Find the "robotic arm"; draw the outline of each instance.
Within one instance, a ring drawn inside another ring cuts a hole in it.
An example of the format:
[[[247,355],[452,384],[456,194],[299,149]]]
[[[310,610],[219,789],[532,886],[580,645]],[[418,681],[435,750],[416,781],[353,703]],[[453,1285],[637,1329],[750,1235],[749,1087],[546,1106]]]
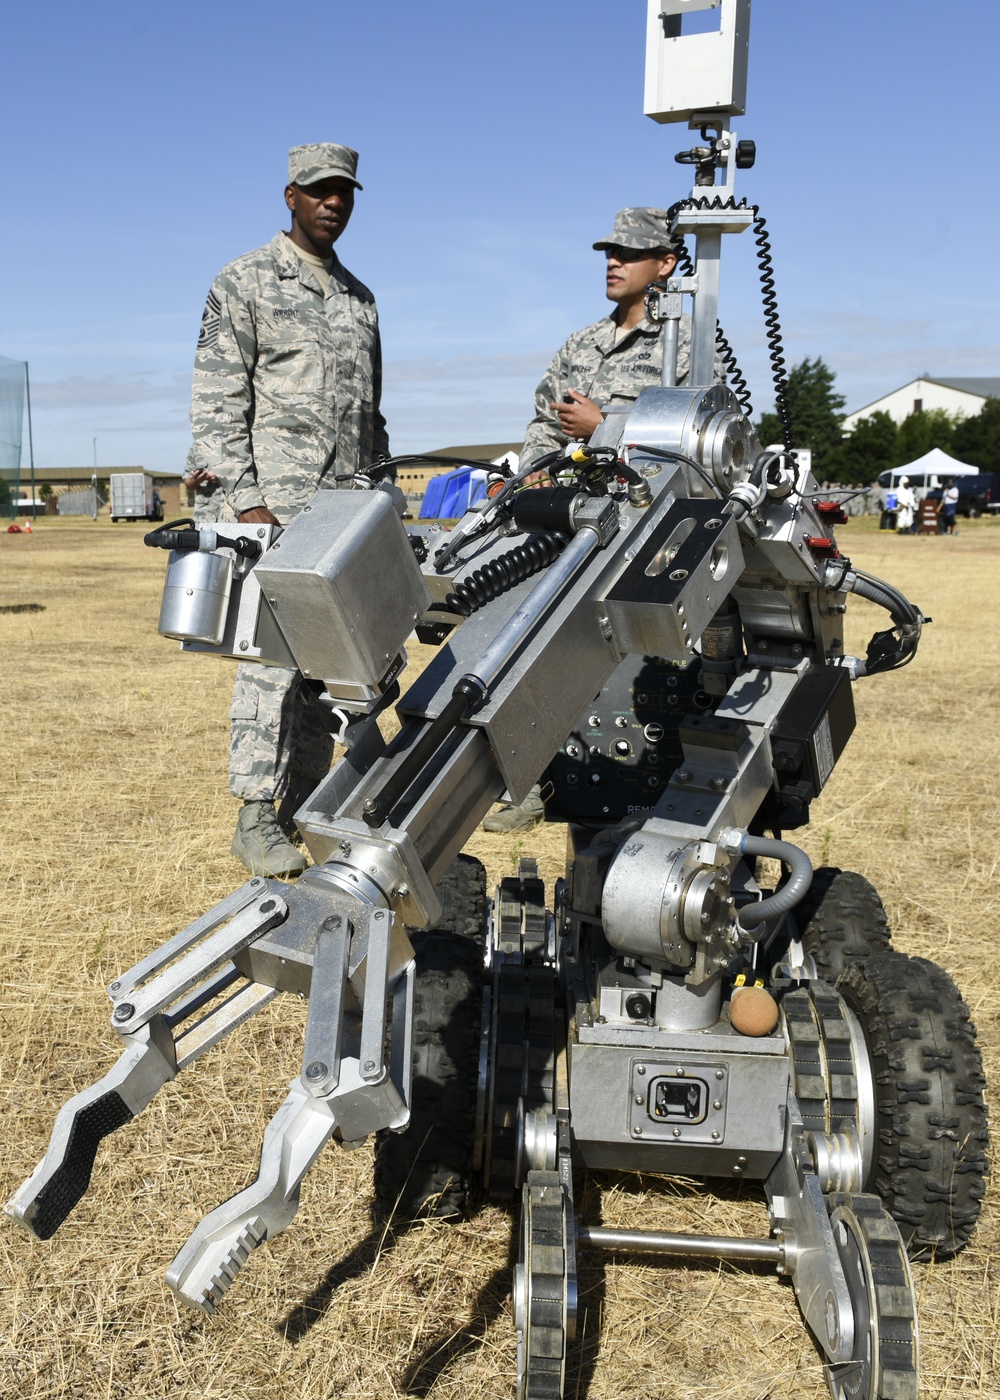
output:
[[[125,1047],[112,1071],[61,1110],[46,1157],[6,1209],[40,1238],[51,1236],[86,1190],[100,1140],[142,1111],[160,1087],[284,990],[310,996],[302,1070],[264,1136],[258,1179],[199,1224],[167,1273],[181,1299],[210,1313],[254,1248],[292,1221],[303,1175],[331,1136],[345,1147],[407,1123],[414,964],[405,926],[425,926],[439,915],[434,884],[503,791],[520,799],[563,747],[587,708],[625,658],[651,654],[685,667],[701,656],[704,682],[721,693],[714,711],[681,727],[683,761],[664,778],[644,819],[608,862],[603,920],[611,946],[687,988],[713,982],[781,913],[735,897],[749,827],[769,802],[807,801],[823,785],[854,723],[840,630],[847,587],[885,597],[913,637],[920,615],[885,587],[868,583],[838,557],[828,511],[809,476],[767,463],[731,392],[717,387],[644,392],[611,442],[614,420],[556,468],[557,487],[520,491],[513,481],[449,535],[424,526],[407,533],[388,494],[379,490],[322,493],[285,531],[244,525],[174,533],[160,628],[192,649],[294,663],[321,690],[349,751],[297,814],[314,866],[294,885],[255,878],[111,985],[112,1022]],[[450,629],[438,656],[398,703],[403,728],[386,746],[377,716],[398,694],[403,642],[415,625]],[[808,691],[812,729],[793,736],[788,721]]]

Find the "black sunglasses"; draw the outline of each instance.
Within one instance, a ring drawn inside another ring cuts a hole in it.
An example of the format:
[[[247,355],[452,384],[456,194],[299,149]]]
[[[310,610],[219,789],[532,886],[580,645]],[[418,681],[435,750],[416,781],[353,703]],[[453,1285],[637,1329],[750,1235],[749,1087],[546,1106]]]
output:
[[[620,245],[609,245],[604,249],[607,259],[613,258],[623,263],[632,263],[657,257],[664,256],[660,250],[652,249],[637,249],[624,247]]]

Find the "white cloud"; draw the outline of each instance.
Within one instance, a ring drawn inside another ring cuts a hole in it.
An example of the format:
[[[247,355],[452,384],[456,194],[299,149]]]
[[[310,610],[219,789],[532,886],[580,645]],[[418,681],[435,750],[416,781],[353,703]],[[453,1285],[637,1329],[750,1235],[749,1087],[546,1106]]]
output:
[[[427,384],[436,388],[455,380],[479,380],[485,385],[500,379],[531,377],[536,383],[551,358],[551,352],[533,352],[485,355],[455,355],[444,357],[430,356],[388,360],[384,367],[384,380],[386,384]]]
[[[151,372],[94,376],[73,375],[54,380],[33,382],[31,388],[33,406],[56,409],[84,408],[94,410],[170,400],[186,402],[190,397],[191,380],[189,374],[155,375]]]

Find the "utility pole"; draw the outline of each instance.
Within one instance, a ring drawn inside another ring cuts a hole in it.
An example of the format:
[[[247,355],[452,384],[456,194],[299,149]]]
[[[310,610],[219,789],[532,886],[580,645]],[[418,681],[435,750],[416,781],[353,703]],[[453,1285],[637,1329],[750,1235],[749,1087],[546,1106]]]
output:
[[[33,441],[30,392],[29,365],[25,360],[25,382],[29,440],[29,453],[31,484],[32,519],[34,523],[36,494],[35,487],[35,466],[33,452]]]
[[[97,464],[97,437],[93,437],[93,475],[94,509],[93,520],[96,524],[98,517],[98,487]]]

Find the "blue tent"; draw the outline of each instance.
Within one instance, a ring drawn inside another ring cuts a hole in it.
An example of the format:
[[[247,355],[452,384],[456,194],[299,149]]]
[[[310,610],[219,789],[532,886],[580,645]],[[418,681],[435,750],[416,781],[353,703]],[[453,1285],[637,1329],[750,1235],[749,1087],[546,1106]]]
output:
[[[465,514],[469,507],[485,496],[487,473],[483,468],[461,467],[431,479],[425,491],[419,519],[456,519]]]

